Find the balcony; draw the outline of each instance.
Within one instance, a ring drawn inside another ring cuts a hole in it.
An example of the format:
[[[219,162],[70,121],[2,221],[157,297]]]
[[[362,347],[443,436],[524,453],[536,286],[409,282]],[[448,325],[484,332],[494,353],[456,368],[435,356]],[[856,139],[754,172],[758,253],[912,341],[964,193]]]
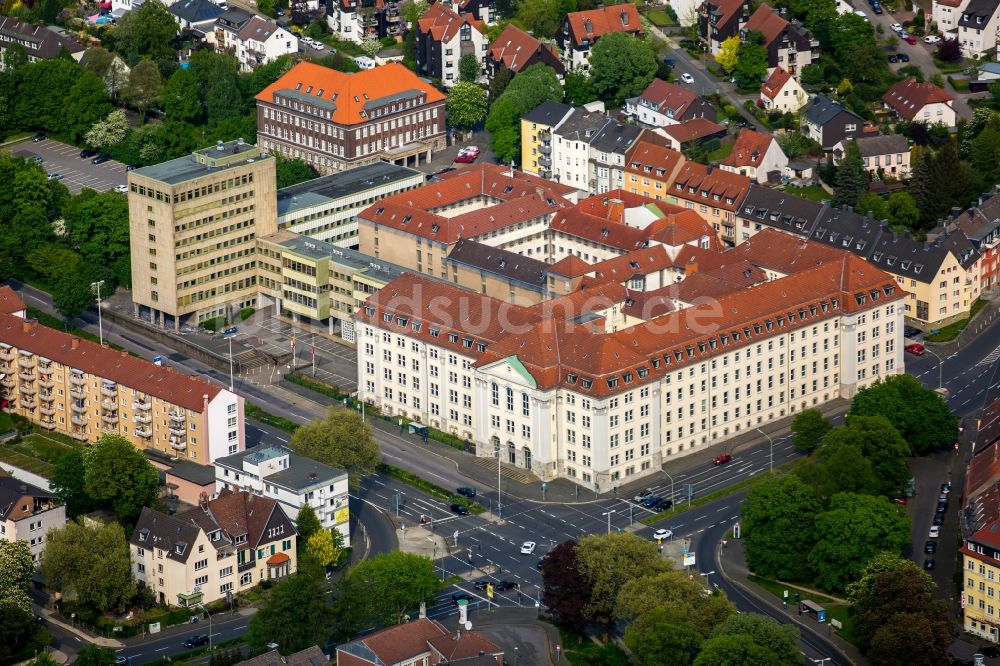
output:
[[[102,419],[105,423],[110,424],[116,424],[119,422],[119,418],[117,412],[107,412],[102,414]]]
[[[53,418],[44,419],[44,418],[39,421],[40,426],[48,430],[54,430],[56,427],[56,423]],[[42,412],[45,413],[45,411],[43,408]]]
[[[145,411],[149,411],[151,408],[151,404],[146,397],[140,399],[136,399],[132,404],[133,409],[138,410]]]
[[[150,428],[146,427],[138,426],[140,427],[136,427],[134,431],[137,436],[148,439],[152,437],[152,432]]]
[[[40,408],[40,412],[45,415],[50,415],[48,416],[54,415],[55,411],[55,410],[50,407],[43,404]]]
[[[551,134],[549,131],[539,132],[539,139],[543,144],[548,145],[551,143]]]
[[[22,371],[18,373],[19,378],[23,381],[29,382],[33,382],[35,378],[34,374],[29,372]]]
[[[51,375],[53,371],[52,362],[46,363],[40,363],[38,367],[38,372],[43,375]]]
[[[39,396],[42,401],[47,403],[51,403],[54,399],[54,394],[50,389],[45,391],[40,391]]]
[[[33,395],[37,393],[37,390],[30,384],[21,384],[19,387],[19,391],[23,394],[29,395]]]
[[[256,560],[238,564],[238,572],[242,573],[246,571],[250,571],[254,569],[256,564]]]
[[[0,347],[0,361],[7,361],[9,362],[14,360],[15,353],[13,349],[9,347]]]
[[[182,422],[186,419],[184,411],[172,411],[169,413],[169,417],[172,422]]]
[[[38,379],[39,386],[50,389],[54,386],[54,382],[50,379],[46,378]]]
[[[23,408],[30,410],[33,410],[37,408],[37,401],[32,397],[24,397],[19,400],[19,405]]]
[[[85,431],[81,430],[75,430],[69,434],[74,439],[80,441],[86,441],[89,439],[88,435]]]
[[[71,416],[71,424],[79,426],[87,426],[87,420],[85,416],[75,414]]]
[[[186,435],[186,430],[183,425],[179,427],[171,425],[169,428],[170,433],[174,436],[180,438],[184,438]]]
[[[171,438],[170,447],[176,450],[181,451],[186,450],[186,443],[182,441],[176,441]]]
[[[76,386],[85,386],[86,382],[85,375],[82,373],[72,372],[69,377],[70,383]]]
[[[116,401],[106,398],[101,403],[102,408],[106,410],[116,410]]]
[[[109,397],[117,397],[117,385],[113,384],[103,383],[101,389],[102,395]]]
[[[150,424],[152,420],[150,416],[143,414],[136,414],[134,417],[134,422],[142,424]]]
[[[70,390],[70,396],[77,400],[83,400],[86,396],[86,391],[81,388],[74,388]]]
[[[539,164],[544,167],[550,167],[552,163],[550,158],[545,156],[541,156],[539,159]]]
[[[87,408],[83,402],[72,402],[70,408],[72,412],[79,413],[85,413]]]
[[[26,356],[22,354],[18,359],[18,366],[24,369],[32,369],[36,367],[36,362],[34,357],[30,356]]]
[[[543,144],[539,147],[539,152],[544,155],[547,156],[551,154],[551,147],[547,145]]]
[[[0,386],[7,388],[13,388],[16,384],[14,378],[9,375],[4,375],[2,379],[0,379]]]

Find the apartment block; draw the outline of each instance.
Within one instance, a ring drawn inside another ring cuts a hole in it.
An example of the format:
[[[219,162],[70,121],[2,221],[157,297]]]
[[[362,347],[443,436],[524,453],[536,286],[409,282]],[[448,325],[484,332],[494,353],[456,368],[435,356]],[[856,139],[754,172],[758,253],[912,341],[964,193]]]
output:
[[[0,408],[22,415],[46,429],[60,431],[81,442],[94,442],[106,433],[127,437],[140,449],[152,448],[202,464],[209,464],[219,457],[236,453],[245,448],[243,398],[197,377],[187,375],[13,315],[0,314]]]
[[[848,398],[877,378],[902,372],[903,291],[891,276],[846,251],[768,230],[766,236],[726,252],[692,247],[686,252],[724,256],[715,272],[699,279],[697,266],[690,265],[683,280],[702,279],[669,304],[667,313],[650,316],[634,310],[630,290],[606,284],[529,307],[517,306],[419,275],[404,275],[370,298],[357,313],[359,394],[382,409],[474,440],[478,454],[529,470],[542,479],[567,478],[600,491],[658,470],[663,464],[743,432],[839,397]],[[733,265],[751,273],[748,281],[726,273]]]
[[[259,306],[255,264],[256,238],[277,232],[275,159],[242,139],[195,151],[192,155],[132,171],[128,173],[130,237],[135,315],[147,317],[155,324],[179,329],[183,320],[195,323],[219,317],[230,318],[242,308]]]
[[[552,130],[574,111],[574,107],[549,100],[544,102],[521,118],[521,170],[529,174],[547,179],[552,177]]]
[[[486,27],[484,22],[466,14],[461,15],[443,2],[437,2],[430,6],[417,23],[416,49],[417,73],[439,80],[444,87],[449,88],[459,82],[458,64],[461,58],[467,54],[476,58],[482,69],[486,64],[486,52],[490,41],[485,33]]]
[[[556,38],[562,52],[566,71],[574,69],[589,70],[589,59],[592,49],[598,40],[604,35],[617,32],[642,37],[645,33],[635,4],[627,3],[583,11],[568,13]]]
[[[210,603],[253,588],[263,581],[283,579],[296,571],[296,532],[293,523],[276,500],[246,492],[223,491],[216,499],[203,498],[198,507],[171,516],[147,507],[143,509],[130,539],[130,555],[135,579],[149,587],[159,603],[187,607]]]
[[[381,0],[332,0],[327,6],[327,24],[333,34],[342,39],[359,43],[368,38],[380,39],[389,36],[402,36],[405,32],[405,22],[401,17],[400,2]]]
[[[0,475],[0,538],[9,541],[23,541],[28,543],[33,562],[37,565],[45,545],[46,535],[52,530],[65,526],[66,520],[65,505],[60,502],[52,492],[21,481],[11,476]]]
[[[434,152],[445,147],[445,95],[399,63],[390,63],[355,73],[344,73],[308,62],[301,62],[257,95],[258,143],[263,150],[276,151],[284,156],[302,159],[312,164],[322,175],[380,161],[416,166],[432,159]]]
[[[295,518],[304,505],[312,506],[324,529],[339,531],[347,546],[351,543],[348,500],[348,473],[300,456],[280,447],[267,447],[244,452],[217,460],[214,465],[216,473],[216,491],[220,493],[224,490],[243,490],[279,501],[286,515]]]

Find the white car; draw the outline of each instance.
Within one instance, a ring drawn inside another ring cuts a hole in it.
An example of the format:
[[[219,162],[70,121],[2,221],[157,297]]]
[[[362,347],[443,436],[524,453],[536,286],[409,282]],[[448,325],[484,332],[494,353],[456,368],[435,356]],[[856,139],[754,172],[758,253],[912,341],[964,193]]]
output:
[[[903,30],[903,28],[901,24],[897,22],[896,23],[892,23],[889,27],[889,29],[893,32],[897,32],[897,33]]]
[[[938,538],[940,534],[940,526],[935,525],[930,527],[928,535],[931,538]]]
[[[935,35],[926,35],[923,41],[928,44],[933,44],[938,43],[942,41],[942,37]]]
[[[114,188],[115,192],[122,193],[127,193],[128,189],[127,185],[121,184],[123,185],[119,185]]]
[[[694,84],[694,77],[690,73],[686,73],[680,74],[680,78],[683,83],[690,84]]]
[[[654,539],[659,540],[668,539],[672,537],[672,531],[668,529],[662,529],[662,528],[655,531],[653,537]]]
[[[532,541],[525,541],[522,545],[519,552],[523,555],[530,555],[534,553],[536,547],[536,543]]]

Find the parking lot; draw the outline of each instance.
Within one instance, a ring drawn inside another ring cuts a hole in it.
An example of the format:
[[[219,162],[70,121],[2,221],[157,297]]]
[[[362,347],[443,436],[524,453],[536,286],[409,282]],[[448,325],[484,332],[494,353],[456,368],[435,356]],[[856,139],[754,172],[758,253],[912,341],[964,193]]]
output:
[[[88,188],[103,192],[127,183],[126,166],[113,160],[94,165],[89,158],[79,158],[80,148],[49,139],[36,143],[29,138],[7,147],[11,152],[27,151],[41,156],[43,160],[41,166],[48,173],[56,173],[62,176],[61,180],[74,195],[83,189]]]

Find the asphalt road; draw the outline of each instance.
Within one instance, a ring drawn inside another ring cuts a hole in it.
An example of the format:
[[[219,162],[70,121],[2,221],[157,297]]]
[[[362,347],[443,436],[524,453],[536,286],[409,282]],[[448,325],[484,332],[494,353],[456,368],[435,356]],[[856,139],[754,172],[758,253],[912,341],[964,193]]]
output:
[[[44,160],[41,166],[48,173],[59,173],[62,181],[73,195],[88,187],[100,192],[108,191],[119,185],[125,185],[127,181],[125,165],[113,160],[97,165],[92,164],[90,158],[79,158],[80,148],[50,139],[35,143],[30,138],[25,140],[6,147],[12,152],[26,150],[41,156]]]

